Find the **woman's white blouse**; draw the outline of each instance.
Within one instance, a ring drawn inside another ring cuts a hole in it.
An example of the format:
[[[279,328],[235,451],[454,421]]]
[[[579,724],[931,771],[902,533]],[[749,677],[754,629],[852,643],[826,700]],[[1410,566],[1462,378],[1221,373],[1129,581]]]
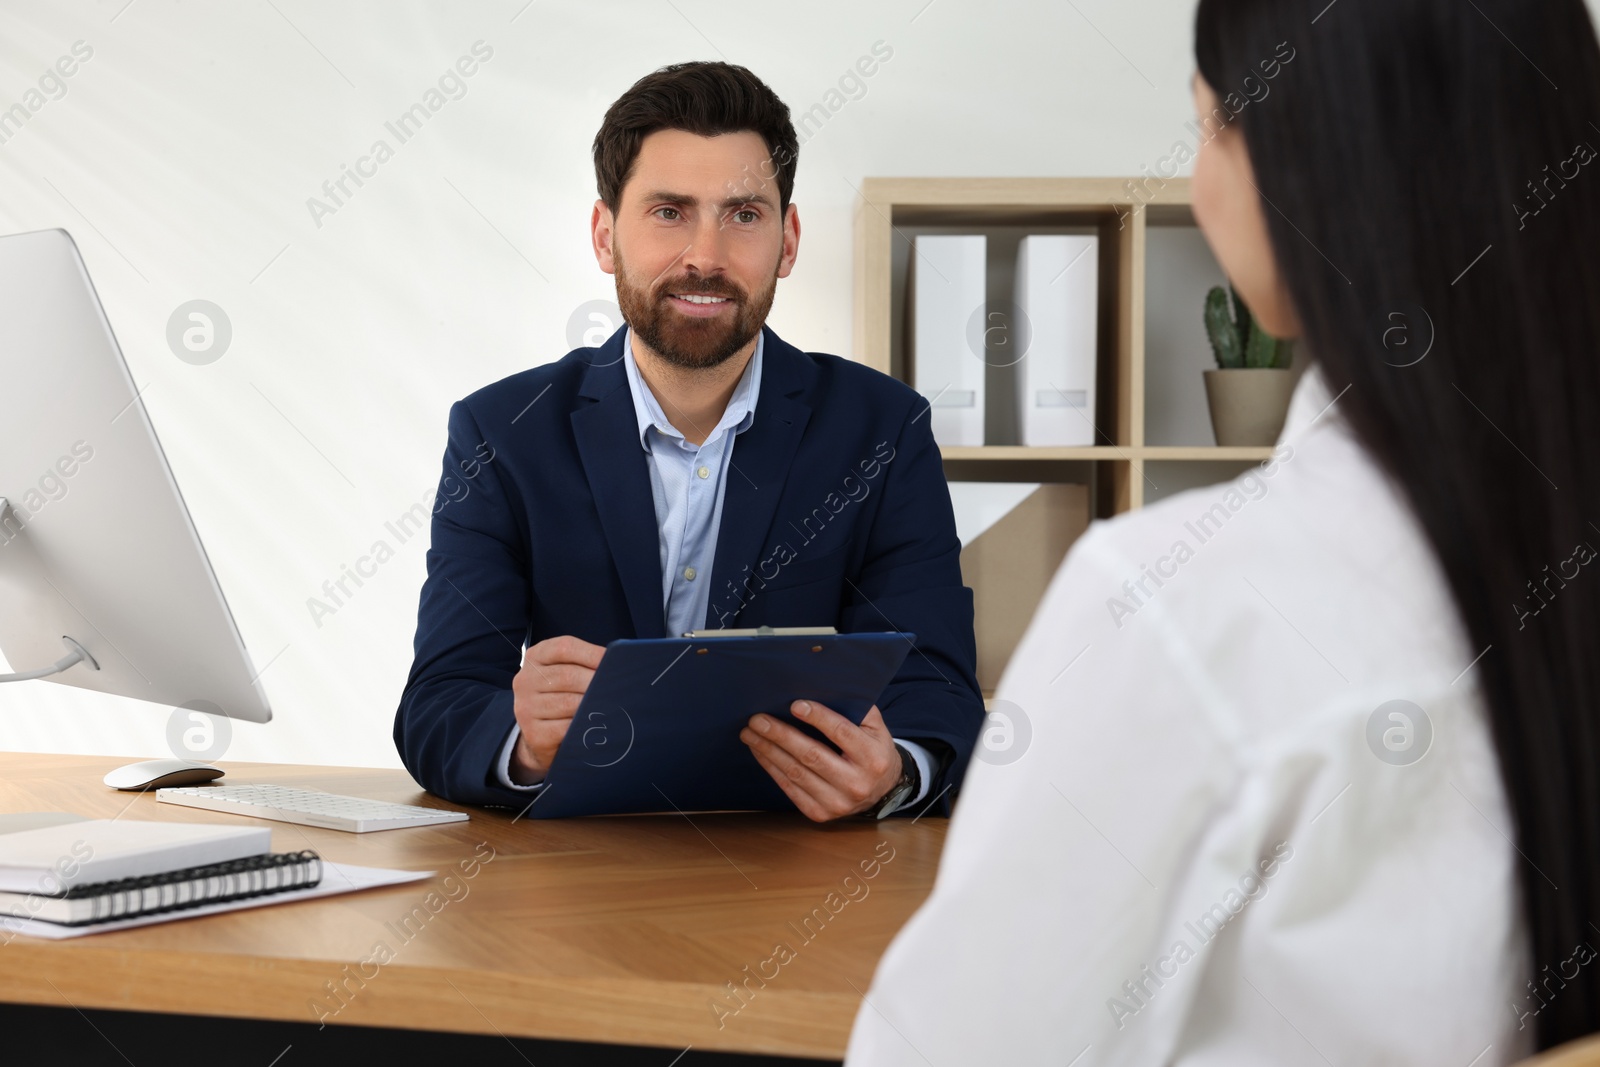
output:
[[[1398,492],[1354,439],[1314,367],[1299,383],[1275,457],[1228,484],[1184,492],[1088,530],[1055,576],[1003,679],[952,820],[933,894],[889,946],[853,1026],[848,1065],[1090,1065],[1419,1064],[1476,1067],[1512,1062],[1531,1051],[1537,1010],[1516,881],[1519,859],[1474,665],[1496,651],[1470,647],[1436,560]]]

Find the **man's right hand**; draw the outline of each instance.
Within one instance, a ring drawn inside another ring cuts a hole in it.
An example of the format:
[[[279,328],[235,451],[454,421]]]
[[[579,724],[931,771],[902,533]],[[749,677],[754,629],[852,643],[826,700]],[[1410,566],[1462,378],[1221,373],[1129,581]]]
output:
[[[514,715],[522,734],[512,756],[510,772],[512,781],[518,784],[531,784],[541,781],[548,769],[605,650],[603,646],[592,644],[571,636],[560,636],[539,642],[525,650],[522,667],[513,679]]]

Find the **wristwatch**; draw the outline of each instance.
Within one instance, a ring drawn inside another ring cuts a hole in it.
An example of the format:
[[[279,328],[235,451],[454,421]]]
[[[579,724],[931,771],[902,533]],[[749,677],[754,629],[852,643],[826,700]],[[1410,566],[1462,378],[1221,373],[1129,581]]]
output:
[[[873,813],[878,820],[889,815],[903,806],[916,796],[920,788],[920,773],[917,763],[908,750],[896,743],[895,747],[901,758],[901,774],[899,779],[890,789]]]

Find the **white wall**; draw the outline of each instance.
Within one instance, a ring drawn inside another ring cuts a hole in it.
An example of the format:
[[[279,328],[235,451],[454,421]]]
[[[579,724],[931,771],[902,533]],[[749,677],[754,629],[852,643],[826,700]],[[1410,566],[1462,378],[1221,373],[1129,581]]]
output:
[[[1192,0],[882,0],[730,5],[708,1],[364,3],[111,1],[0,5],[0,109],[10,108],[79,40],[94,53],[0,150],[0,233],[64,226],[78,241],[253,656],[277,714],[270,726],[236,725],[227,758],[397,766],[389,731],[409,658],[426,538],[410,540],[338,613],[314,622],[306,601],[386,533],[384,525],[427,497],[436,482],[448,404],[484,383],[564,354],[573,310],[614,292],[589,252],[587,223],[595,192],[589,147],[606,106],[642,74],[673,60],[720,58],[752,67],[799,113],[819,102],[878,40],[894,55],[803,147],[796,193],[804,234],[796,273],[780,286],[772,326],[801,347],[851,354],[851,204],[863,175],[1134,175],[1186,135]],[[167,709],[35,681],[0,687],[0,749],[166,756]],[[220,304],[234,327],[230,350],[209,366],[180,361],[165,342],[169,315],[196,297]],[[480,40],[494,53],[406,144],[384,128]],[[382,137],[396,152],[335,212],[315,220],[306,202]],[[963,535],[998,517],[992,498],[962,490]]]

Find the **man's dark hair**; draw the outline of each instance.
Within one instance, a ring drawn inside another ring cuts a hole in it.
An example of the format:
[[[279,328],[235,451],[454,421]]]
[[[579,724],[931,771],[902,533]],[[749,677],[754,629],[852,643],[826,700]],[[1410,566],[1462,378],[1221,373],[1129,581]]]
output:
[[[752,130],[763,138],[771,160],[740,183],[751,192],[775,177],[778,186],[780,214],[786,214],[793,190],[799,146],[788,108],[766,84],[744,67],[720,62],[694,62],[665,66],[639,80],[609,108],[594,141],[593,150],[599,196],[614,213],[619,209],[622,190],[632,171],[644,137],[661,129],[676,129],[707,137]]]

